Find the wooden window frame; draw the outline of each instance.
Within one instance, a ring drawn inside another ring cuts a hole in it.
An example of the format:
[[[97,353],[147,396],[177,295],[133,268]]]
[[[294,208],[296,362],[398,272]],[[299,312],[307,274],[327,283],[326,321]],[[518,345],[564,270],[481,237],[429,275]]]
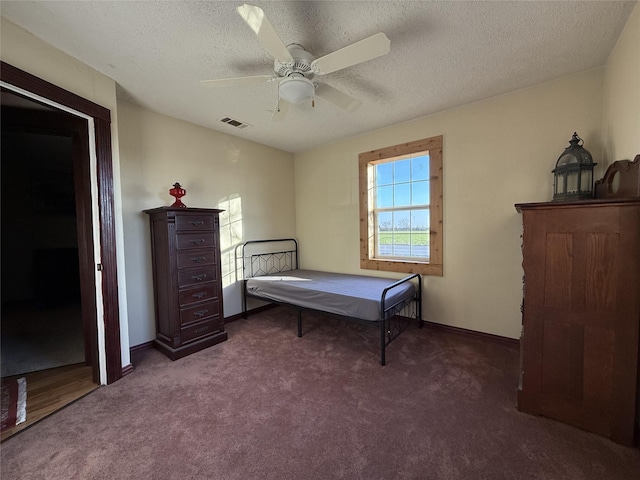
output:
[[[360,229],[360,266],[364,269],[439,276],[443,276],[443,162],[442,158],[443,142],[443,136],[437,136],[362,153],[359,156]],[[426,261],[415,261],[403,259],[375,259],[374,228],[373,209],[369,204],[369,194],[370,184],[369,167],[382,161],[390,161],[425,151],[429,151],[430,176],[430,259]]]

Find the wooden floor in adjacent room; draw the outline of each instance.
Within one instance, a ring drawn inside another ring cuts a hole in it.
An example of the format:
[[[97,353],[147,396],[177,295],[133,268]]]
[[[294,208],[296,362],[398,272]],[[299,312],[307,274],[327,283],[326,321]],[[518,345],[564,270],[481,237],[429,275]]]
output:
[[[92,380],[92,367],[82,363],[39,371],[15,376],[19,377],[25,377],[27,382],[27,416],[26,421],[2,432],[0,441],[4,441],[8,438],[89,393],[100,386]]]

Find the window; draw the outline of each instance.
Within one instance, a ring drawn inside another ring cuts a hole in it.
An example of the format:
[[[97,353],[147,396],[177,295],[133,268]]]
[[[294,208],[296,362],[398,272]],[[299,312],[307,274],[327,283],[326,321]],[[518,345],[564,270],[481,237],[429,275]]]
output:
[[[359,155],[361,243],[361,268],[409,273],[416,273],[443,276],[442,248],[443,244],[442,187],[442,135],[412,142],[363,153]]]

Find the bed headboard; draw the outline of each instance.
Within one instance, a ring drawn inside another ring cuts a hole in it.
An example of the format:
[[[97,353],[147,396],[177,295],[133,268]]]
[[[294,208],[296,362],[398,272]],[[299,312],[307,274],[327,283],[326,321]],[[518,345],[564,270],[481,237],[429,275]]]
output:
[[[298,245],[297,240],[290,238],[283,239],[252,240],[236,246],[236,271],[238,268],[238,262],[242,261],[242,274],[244,279],[280,272],[293,270],[298,268]]]

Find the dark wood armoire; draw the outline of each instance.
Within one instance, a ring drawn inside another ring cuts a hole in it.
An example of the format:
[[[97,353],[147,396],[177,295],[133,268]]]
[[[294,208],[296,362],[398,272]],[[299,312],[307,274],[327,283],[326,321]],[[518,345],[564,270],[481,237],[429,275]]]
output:
[[[555,419],[610,438],[617,443],[633,445],[638,393],[638,356],[640,309],[640,198],[519,204],[515,205],[523,218],[523,259],[524,279],[523,330],[521,340],[521,383],[518,395],[518,408],[522,411]]]
[[[160,207],[144,211],[150,216],[156,323],[155,347],[173,360],[177,359],[226,340],[227,334],[224,328],[219,233],[219,214],[222,210],[197,208]]]

